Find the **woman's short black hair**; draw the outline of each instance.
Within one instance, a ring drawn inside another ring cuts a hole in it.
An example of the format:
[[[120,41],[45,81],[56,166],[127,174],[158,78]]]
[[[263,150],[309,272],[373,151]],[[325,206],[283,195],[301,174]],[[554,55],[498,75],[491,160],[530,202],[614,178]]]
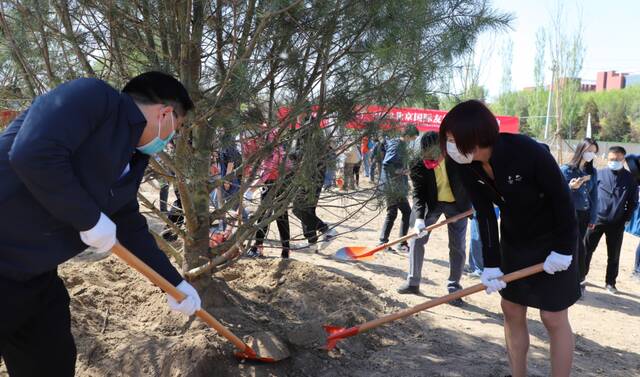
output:
[[[121,91],[128,94],[136,101],[141,104],[160,104],[171,105],[179,115],[184,116],[195,107],[186,89],[181,82],[172,76],[163,72],[149,71],[136,76],[127,83]]]
[[[446,153],[446,148],[447,134],[450,133],[453,137],[458,148],[461,153],[466,154],[473,152],[476,147],[486,148],[492,146],[496,143],[499,132],[499,127],[498,122],[493,114],[482,102],[475,100],[468,100],[457,105],[448,112],[444,118],[440,126],[440,143],[443,153]]]

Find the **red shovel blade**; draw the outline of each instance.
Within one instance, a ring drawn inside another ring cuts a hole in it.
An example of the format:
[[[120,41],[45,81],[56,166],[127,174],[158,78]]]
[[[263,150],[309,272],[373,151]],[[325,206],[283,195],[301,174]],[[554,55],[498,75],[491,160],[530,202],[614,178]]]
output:
[[[325,347],[327,350],[331,350],[335,348],[339,340],[356,335],[360,332],[358,327],[345,328],[336,326],[324,325],[323,327],[328,335],[329,335],[327,339],[327,343]]]
[[[374,259],[373,255],[367,255],[371,248],[362,246],[346,246],[348,247],[343,247],[338,250],[334,256],[338,259],[345,260],[365,260]]]

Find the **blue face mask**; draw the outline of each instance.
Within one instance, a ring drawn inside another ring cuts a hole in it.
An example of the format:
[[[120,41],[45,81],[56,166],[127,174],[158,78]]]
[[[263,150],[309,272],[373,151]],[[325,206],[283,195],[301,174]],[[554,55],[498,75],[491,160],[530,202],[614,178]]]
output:
[[[623,168],[623,163],[620,161],[614,160],[616,161],[609,161],[608,163],[608,167],[613,170],[615,171],[619,170]]]
[[[174,125],[173,116],[171,116],[172,132],[164,139],[160,139],[161,124],[159,120],[158,125],[158,135],[152,140],[148,143],[144,145],[136,148],[142,153],[148,155],[153,155],[158,153],[162,151],[171,140],[175,134],[175,129]]]

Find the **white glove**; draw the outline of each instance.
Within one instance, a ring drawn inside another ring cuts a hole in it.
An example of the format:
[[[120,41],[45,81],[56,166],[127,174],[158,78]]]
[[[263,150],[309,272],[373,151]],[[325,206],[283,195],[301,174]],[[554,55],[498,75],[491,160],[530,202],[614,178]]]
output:
[[[190,316],[194,314],[198,310],[201,308],[201,300],[197,292],[194,287],[190,285],[187,281],[183,280],[183,281],[175,287],[187,296],[180,302],[177,302],[173,297],[167,294],[167,298],[168,304],[171,310],[177,311]]]
[[[253,191],[251,190],[247,190],[244,194],[243,196],[245,200],[251,201],[253,198]]]
[[[414,231],[417,234],[417,238],[421,238],[427,235],[429,233],[424,231],[425,227],[426,229],[425,223],[423,219],[416,219],[413,227]]]
[[[552,275],[556,272],[567,270],[570,265],[572,260],[572,255],[565,255],[552,251],[546,259],[543,265],[544,271]]]
[[[489,294],[496,292],[506,287],[506,283],[502,280],[498,279],[504,275],[500,268],[496,267],[497,268],[484,268],[481,276],[481,280],[482,284],[486,286],[486,293]]]
[[[103,213],[101,213],[97,224],[92,228],[86,231],[80,231],[80,237],[83,243],[96,249],[98,253],[105,253],[109,252],[116,242],[116,225]]]

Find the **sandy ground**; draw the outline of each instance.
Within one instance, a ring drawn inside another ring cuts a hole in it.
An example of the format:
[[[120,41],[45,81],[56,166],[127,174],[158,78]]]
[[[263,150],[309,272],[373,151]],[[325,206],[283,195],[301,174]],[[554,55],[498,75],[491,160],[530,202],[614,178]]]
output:
[[[325,340],[321,324],[352,326],[420,303],[444,294],[448,268],[447,234],[445,228],[434,231],[428,245],[423,273],[422,296],[399,295],[394,291],[405,280],[408,263],[407,254],[380,252],[374,260],[366,262],[342,262],[331,257],[338,248],[345,245],[375,246],[384,216],[370,207],[348,207],[355,217],[336,228],[342,235],[315,254],[302,251],[293,252],[290,260],[279,259],[279,249],[266,249],[267,258],[243,260],[215,275],[202,295],[205,308],[241,337],[259,330],[270,330],[285,342],[292,354],[291,358],[276,364],[239,363],[234,359],[232,346],[201,323],[170,312],[166,306],[164,295],[113,257],[93,264],[67,263],[60,268],[72,298],[73,329],[78,348],[77,376],[83,376],[378,376],[503,376],[508,373],[498,296],[481,292],[466,298],[463,308],[444,305],[341,342],[337,350],[329,353],[321,348]],[[604,240],[594,256],[586,298],[570,308],[570,316],[577,340],[573,376],[640,376],[640,282],[629,279],[638,238],[625,234],[618,287],[622,293],[614,297],[603,289],[606,258]],[[530,376],[550,376],[547,335],[536,310],[529,311],[531,345],[529,356]],[[340,208],[353,202],[345,197],[334,197],[318,212],[327,222],[335,222],[347,216],[347,211]],[[462,282],[465,287],[479,283],[478,279],[465,275]],[[301,234],[297,220],[292,216],[292,234]],[[274,225],[268,237],[277,237]],[[398,221],[392,235],[397,234]]]

